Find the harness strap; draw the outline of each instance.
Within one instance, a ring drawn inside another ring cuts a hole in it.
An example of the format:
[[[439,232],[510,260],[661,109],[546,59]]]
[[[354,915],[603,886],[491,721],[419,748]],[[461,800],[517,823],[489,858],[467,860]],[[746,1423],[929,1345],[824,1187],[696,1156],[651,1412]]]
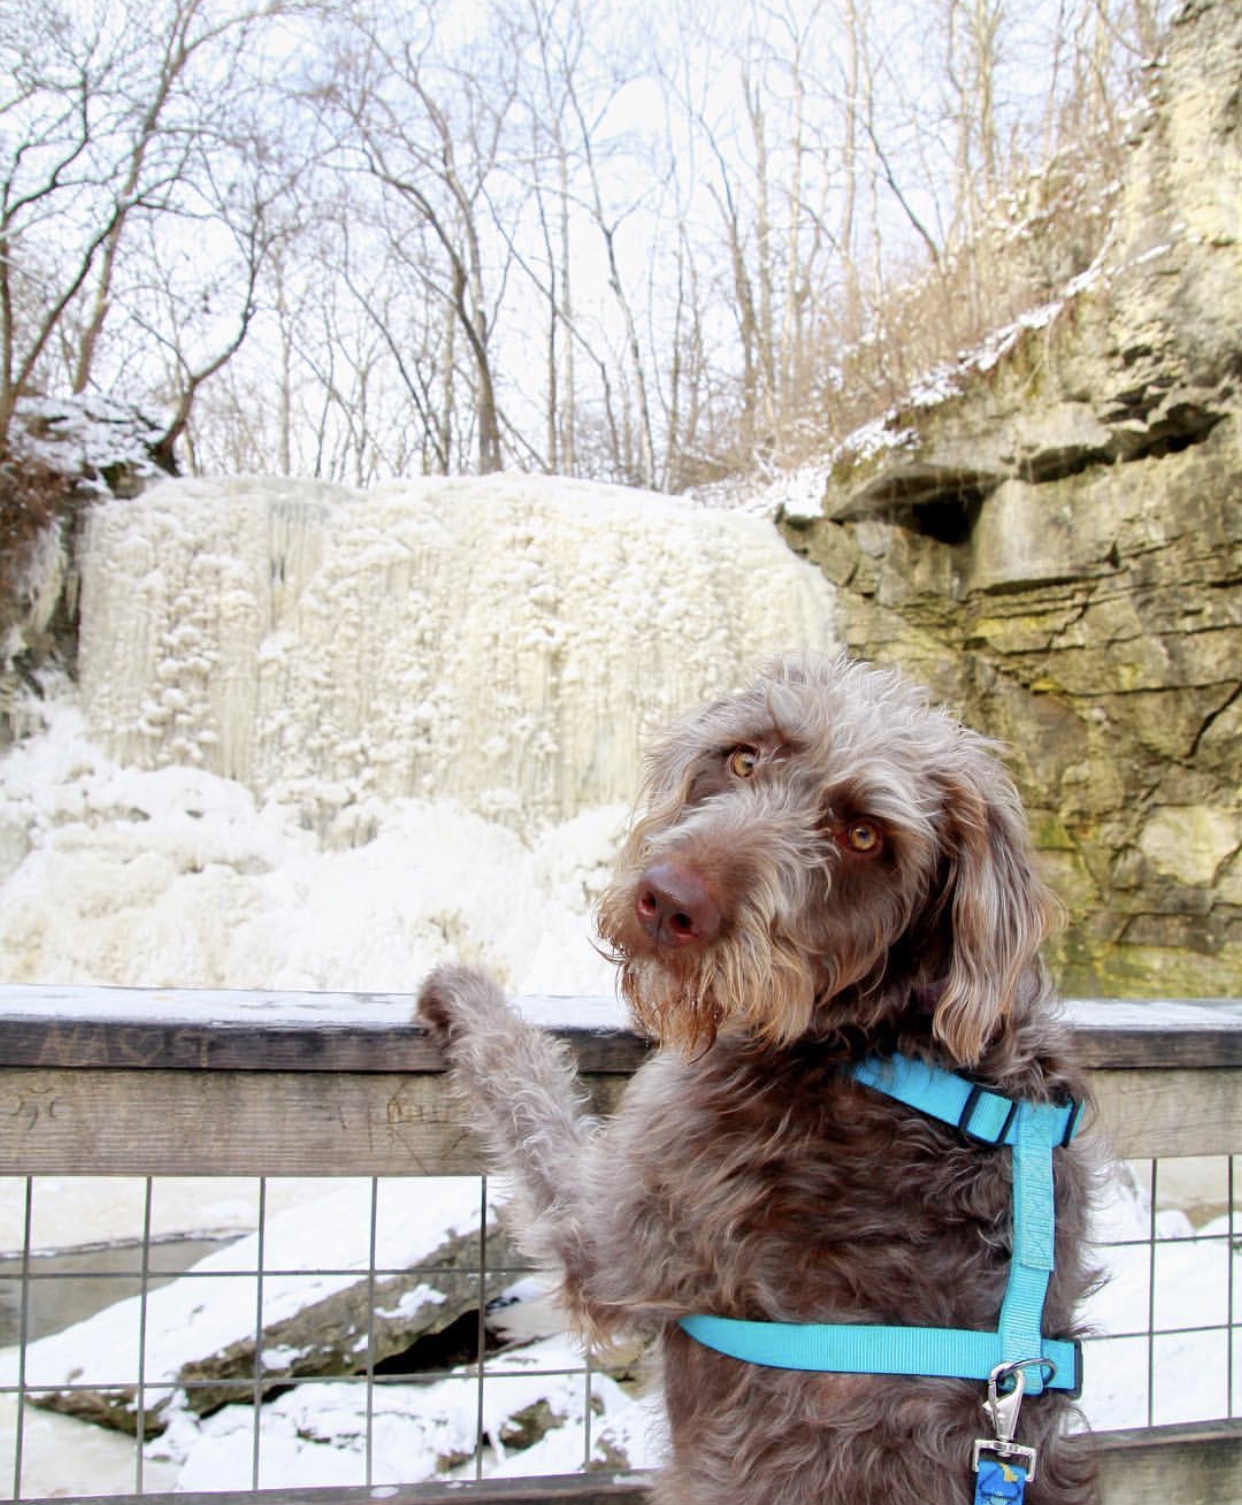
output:
[[[1075,1101],[1065,1105],[1022,1103],[973,1083],[955,1073],[916,1058],[895,1055],[887,1058],[870,1058],[850,1068],[852,1076],[861,1083],[960,1130],[970,1138],[989,1145],[1015,1145],[1018,1141],[1020,1111],[1025,1108],[1028,1125],[1036,1121],[1045,1126],[1040,1133],[1056,1145],[1068,1145],[1079,1127],[1083,1105]]]
[[[1054,1190],[1052,1152],[1056,1127],[1049,1116],[1038,1113],[1038,1106],[1023,1101],[1018,1108],[1019,1135],[1013,1147],[1013,1244],[1009,1279],[1000,1313],[999,1334],[1005,1361],[1046,1354],[1042,1336],[1042,1315],[1049,1280],[1054,1267]],[[1033,1394],[1043,1387],[1039,1369],[1029,1373],[1027,1388]]]
[[[732,1358],[776,1368],[830,1372],[972,1379],[985,1382],[1004,1359],[1002,1338],[998,1332],[863,1324],[801,1324],[743,1320],[698,1314],[682,1317],[679,1326],[697,1341]],[[1056,1365],[1056,1376],[1048,1384],[1055,1389],[1076,1391],[1080,1385],[1081,1345],[1072,1341],[1042,1340],[1035,1351]]]
[[[1076,1393],[1081,1389],[1081,1348],[1076,1342],[1043,1339],[1042,1310],[1054,1261],[1054,1219],[1053,1148],[1068,1144],[1080,1124],[1082,1104],[1056,1105],[1013,1100],[924,1061],[898,1056],[861,1062],[851,1072],[860,1083],[953,1126],[980,1143],[1013,1147],[1013,1247],[1009,1276],[997,1331],[895,1327],[869,1324],[785,1324],[696,1315],[681,1318],[680,1326],[696,1340],[735,1358],[774,1367],[841,1372],[988,1379],[998,1365],[1047,1358],[1056,1372],[1049,1378],[1037,1364],[1028,1371],[1027,1391],[1035,1395],[1047,1386]]]

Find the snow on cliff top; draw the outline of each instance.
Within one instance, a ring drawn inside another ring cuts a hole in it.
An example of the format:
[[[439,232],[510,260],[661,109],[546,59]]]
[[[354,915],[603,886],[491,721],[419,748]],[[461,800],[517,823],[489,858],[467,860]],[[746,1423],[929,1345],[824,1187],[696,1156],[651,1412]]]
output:
[[[162,433],[162,425],[131,407],[98,394],[63,397],[31,396],[18,399],[11,441],[12,450],[20,458],[41,464],[67,476],[80,478],[81,483],[105,496],[110,492],[104,477],[109,471],[124,470],[134,477],[152,480],[165,474],[151,454]]]

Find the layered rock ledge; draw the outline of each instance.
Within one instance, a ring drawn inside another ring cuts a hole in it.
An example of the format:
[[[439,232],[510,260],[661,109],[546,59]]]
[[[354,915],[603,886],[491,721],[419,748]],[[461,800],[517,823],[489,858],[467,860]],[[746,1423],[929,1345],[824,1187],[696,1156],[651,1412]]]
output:
[[[1242,992],[1242,407],[1242,9],[1221,0],[1194,0],[1177,15],[1150,109],[1132,149],[1109,247],[1094,270],[937,383],[855,437],[836,457],[819,516],[783,515],[785,539],[836,583],[842,637],[861,655],[907,666],[979,727],[1008,744],[1049,877],[1071,914],[1054,956],[1067,991],[1194,996]]]

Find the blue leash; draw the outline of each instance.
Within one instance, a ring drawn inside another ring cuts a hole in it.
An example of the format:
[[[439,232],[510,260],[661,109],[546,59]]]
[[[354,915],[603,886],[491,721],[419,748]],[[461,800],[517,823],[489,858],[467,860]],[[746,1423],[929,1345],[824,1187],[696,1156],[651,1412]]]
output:
[[[1013,1152],[1013,1248],[1008,1282],[996,1332],[856,1324],[798,1324],[749,1321],[697,1314],[680,1319],[680,1326],[697,1341],[734,1358],[771,1367],[817,1371],[957,1378],[988,1381],[995,1439],[975,1443],[977,1487],[975,1505],[1022,1500],[1026,1481],[1034,1475],[1034,1454],[1011,1440],[1023,1393],[1039,1394],[1046,1387],[1078,1394],[1081,1388],[1081,1349],[1079,1343],[1043,1338],[1042,1311],[1054,1261],[1054,1214],[1053,1149],[1068,1144],[1079,1127],[1083,1107],[1015,1101],[929,1063],[903,1056],[866,1061],[850,1069],[858,1082],[959,1129],[965,1136],[987,1145],[1010,1145]]]
[[[1021,1465],[983,1458],[980,1462],[977,1472],[976,1492],[974,1505],[1005,1505],[1009,1502],[1023,1502],[1027,1474]]]

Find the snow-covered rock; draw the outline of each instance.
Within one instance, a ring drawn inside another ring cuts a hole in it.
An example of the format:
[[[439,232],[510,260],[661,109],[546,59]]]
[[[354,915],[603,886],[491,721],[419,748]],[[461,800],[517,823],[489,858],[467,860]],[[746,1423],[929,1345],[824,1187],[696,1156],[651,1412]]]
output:
[[[85,1321],[27,1346],[25,1381],[34,1404],[134,1432],[142,1405],[142,1433],[149,1437],[163,1429],[167,1412],[210,1413],[242,1393],[265,1393],[306,1376],[348,1374],[403,1352],[421,1337],[442,1331],[484,1299],[500,1295],[506,1278],[496,1273],[479,1282],[481,1195],[473,1177],[393,1181],[343,1183],[338,1190],[275,1216],[259,1232],[212,1253],[167,1286],[113,1304]],[[510,1261],[495,1226],[488,1233],[492,1261],[500,1270]]]

